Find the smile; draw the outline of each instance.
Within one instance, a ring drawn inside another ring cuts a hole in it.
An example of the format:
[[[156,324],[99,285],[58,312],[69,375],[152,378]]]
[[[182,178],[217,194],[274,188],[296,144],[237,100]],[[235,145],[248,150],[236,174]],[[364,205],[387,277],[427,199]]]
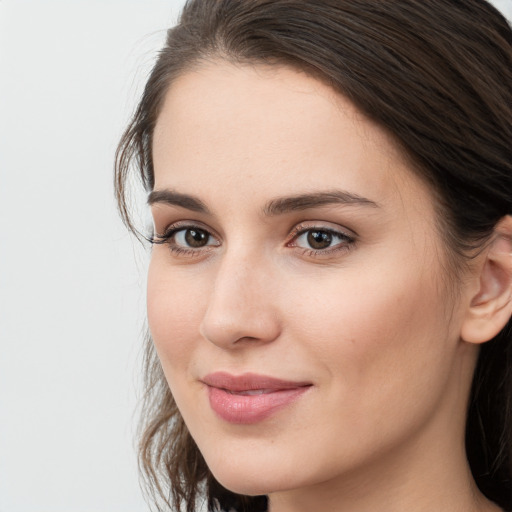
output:
[[[239,424],[252,424],[262,421],[278,411],[291,404],[312,387],[312,383],[287,381],[271,377],[252,374],[244,374],[240,376],[235,376],[222,372],[207,375],[202,381],[207,387],[210,406],[217,416],[230,423]]]

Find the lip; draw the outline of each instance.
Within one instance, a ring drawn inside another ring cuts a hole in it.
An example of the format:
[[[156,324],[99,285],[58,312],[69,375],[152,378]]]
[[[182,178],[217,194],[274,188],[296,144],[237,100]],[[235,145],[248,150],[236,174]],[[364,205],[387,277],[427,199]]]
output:
[[[262,421],[281,409],[291,404],[311,387],[313,383],[302,381],[288,381],[268,376],[249,373],[236,376],[225,372],[217,372],[208,375],[201,380],[207,386],[210,405],[214,412],[222,419],[230,423],[239,424],[252,424]]]

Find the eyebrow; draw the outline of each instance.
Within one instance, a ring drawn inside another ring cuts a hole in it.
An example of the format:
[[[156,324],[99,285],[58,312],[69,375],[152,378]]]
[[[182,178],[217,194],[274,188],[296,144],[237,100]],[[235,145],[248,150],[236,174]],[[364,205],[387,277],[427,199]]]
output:
[[[181,207],[195,212],[209,214],[210,212],[204,203],[199,199],[193,196],[187,194],[183,194],[169,189],[164,189],[162,190],[156,190],[151,192],[148,197],[147,202],[149,206],[158,203]]]
[[[269,201],[263,210],[266,216],[271,216],[278,215],[294,211],[300,211],[333,204],[346,205],[366,206],[375,208],[379,207],[378,203],[358,195],[346,191],[332,190],[331,191],[308,193],[295,196],[277,198]]]
[[[343,205],[352,205],[378,208],[379,204],[371,200],[350,192],[337,190],[332,190],[323,192],[307,193],[294,196],[281,197],[270,200],[263,209],[264,216],[273,216],[280,215],[294,211],[300,211],[334,204]],[[180,193],[170,189],[154,190],[149,194],[147,202],[150,206],[158,203],[181,207],[198,213],[211,214],[206,205],[199,199],[191,195]]]

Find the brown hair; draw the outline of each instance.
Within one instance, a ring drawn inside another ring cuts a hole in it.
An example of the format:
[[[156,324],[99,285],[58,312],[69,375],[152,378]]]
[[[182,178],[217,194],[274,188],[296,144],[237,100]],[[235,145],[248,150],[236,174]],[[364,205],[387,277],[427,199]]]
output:
[[[321,79],[351,100],[361,111],[384,128],[399,142],[421,176],[429,182],[440,201],[439,221],[455,261],[462,262],[469,248],[481,246],[489,237],[498,220],[512,212],[512,31],[504,17],[485,0],[188,0],[177,26],[170,29],[137,109],[121,141],[117,152],[115,182],[120,213],[128,227],[137,233],[129,215],[126,180],[133,163],[146,191],[153,189],[152,135],[165,94],[177,76],[206,60],[224,59],[234,63],[260,63],[292,66]],[[241,497],[222,488],[213,478],[184,423],[169,390],[151,342],[148,337],[145,364],[146,388],[140,446],[140,462],[149,490],[164,503],[193,512],[197,496],[206,495],[210,510],[235,508],[238,512],[266,510],[266,497]],[[468,415],[466,439],[468,459],[478,486],[491,500],[512,510],[512,326],[511,321],[494,340],[483,345],[475,374]]]

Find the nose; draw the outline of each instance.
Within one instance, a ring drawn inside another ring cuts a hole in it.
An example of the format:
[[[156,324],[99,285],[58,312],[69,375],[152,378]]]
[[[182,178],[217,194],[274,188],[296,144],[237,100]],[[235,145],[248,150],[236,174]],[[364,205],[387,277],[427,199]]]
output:
[[[200,334],[212,343],[224,349],[230,349],[239,348],[248,344],[264,344],[273,341],[279,336],[281,328],[279,318],[275,305],[276,289],[276,282],[267,265],[248,258],[233,256],[235,257],[225,257],[218,267],[214,278],[206,311],[200,326]]]

